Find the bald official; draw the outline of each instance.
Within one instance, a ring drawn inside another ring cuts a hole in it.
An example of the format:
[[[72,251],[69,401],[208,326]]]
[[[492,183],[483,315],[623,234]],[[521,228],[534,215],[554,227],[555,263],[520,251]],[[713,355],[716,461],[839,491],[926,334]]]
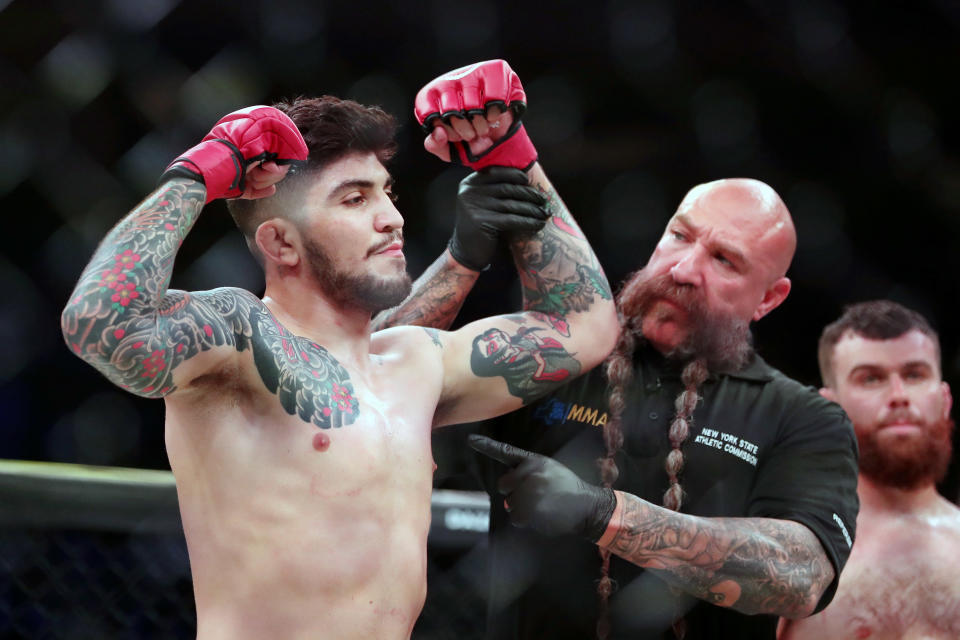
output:
[[[753,352],[750,325],[774,311],[791,292],[787,271],[798,243],[789,211],[774,189],[757,179],[733,178],[698,184],[684,196],[645,266],[627,279],[616,299],[621,322],[617,346],[601,367],[513,414],[483,424],[471,441],[491,503],[487,639],[679,638],[694,639],[773,637],[778,616],[801,619],[829,604],[853,540],[856,515],[856,449],[849,420],[838,406],[772,368]],[[468,288],[439,277],[415,286],[414,299],[421,316],[437,318],[428,302],[465,296]]]

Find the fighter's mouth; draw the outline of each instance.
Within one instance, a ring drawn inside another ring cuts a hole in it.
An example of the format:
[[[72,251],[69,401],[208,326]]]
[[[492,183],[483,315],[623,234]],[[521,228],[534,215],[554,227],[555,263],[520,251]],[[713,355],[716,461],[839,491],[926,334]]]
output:
[[[392,238],[372,248],[368,253],[368,255],[390,254],[395,255],[402,255],[403,244],[402,240],[396,238]]]
[[[917,421],[913,420],[901,420],[896,420],[884,422],[881,426],[881,428],[900,428],[904,427],[921,428],[921,425]]]
[[[402,253],[402,249],[403,247],[402,243],[396,242],[390,244],[376,253],[392,253],[390,252],[398,253]]]

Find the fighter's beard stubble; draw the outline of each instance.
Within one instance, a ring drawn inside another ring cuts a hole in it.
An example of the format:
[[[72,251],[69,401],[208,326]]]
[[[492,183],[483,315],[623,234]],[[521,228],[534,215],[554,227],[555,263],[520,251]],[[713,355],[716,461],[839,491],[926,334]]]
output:
[[[923,432],[921,437],[889,443],[882,442],[885,438],[880,429],[858,434],[860,472],[878,484],[904,490],[911,490],[942,481],[946,475],[952,454],[952,436],[954,421],[948,417],[933,424],[921,425]]]
[[[684,309],[687,333],[682,342],[664,356],[684,362],[696,359],[704,360],[709,371],[738,371],[744,367],[753,353],[752,340],[748,323],[734,317],[710,311],[699,291],[690,285],[679,285],[667,274],[651,277],[642,269],[634,274],[623,288],[618,298],[618,308],[625,317],[630,319],[630,326],[639,334],[644,316],[653,313],[655,302],[667,300]]]
[[[358,308],[374,314],[398,305],[410,294],[412,287],[412,279],[405,270],[392,277],[375,276],[368,273],[358,274],[348,273],[338,270],[326,251],[316,243],[307,240],[305,244],[308,262],[324,293],[334,301],[346,307]],[[395,240],[391,238],[389,242],[382,243],[373,249],[371,253]],[[396,239],[401,239],[397,234]]]

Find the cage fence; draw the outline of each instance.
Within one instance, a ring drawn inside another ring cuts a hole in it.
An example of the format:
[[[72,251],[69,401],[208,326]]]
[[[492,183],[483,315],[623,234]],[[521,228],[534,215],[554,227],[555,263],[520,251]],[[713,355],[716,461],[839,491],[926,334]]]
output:
[[[176,640],[196,637],[196,622],[188,554],[178,514],[175,482],[170,472],[20,461],[0,461],[0,638],[39,640],[134,640],[143,638]],[[428,541],[428,597],[413,634],[414,640],[468,640],[482,636],[485,605],[482,586],[486,553],[485,542],[489,504],[485,493],[436,489],[432,501],[432,523]]]

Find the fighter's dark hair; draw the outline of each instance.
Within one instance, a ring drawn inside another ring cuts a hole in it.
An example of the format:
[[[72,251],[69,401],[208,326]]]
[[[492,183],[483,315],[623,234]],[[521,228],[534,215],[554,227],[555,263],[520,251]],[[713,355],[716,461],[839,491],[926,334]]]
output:
[[[296,164],[277,186],[277,200],[273,197],[259,200],[228,200],[227,205],[233,219],[249,241],[260,221],[259,210],[282,201],[283,193],[295,190],[305,177],[322,170],[328,165],[353,152],[372,153],[385,165],[396,154],[397,146],[395,138],[397,127],[394,117],[376,106],[370,106],[332,96],[325,95],[311,98],[301,97],[277,102],[273,106],[288,115],[303,135],[309,154],[306,162]]]

